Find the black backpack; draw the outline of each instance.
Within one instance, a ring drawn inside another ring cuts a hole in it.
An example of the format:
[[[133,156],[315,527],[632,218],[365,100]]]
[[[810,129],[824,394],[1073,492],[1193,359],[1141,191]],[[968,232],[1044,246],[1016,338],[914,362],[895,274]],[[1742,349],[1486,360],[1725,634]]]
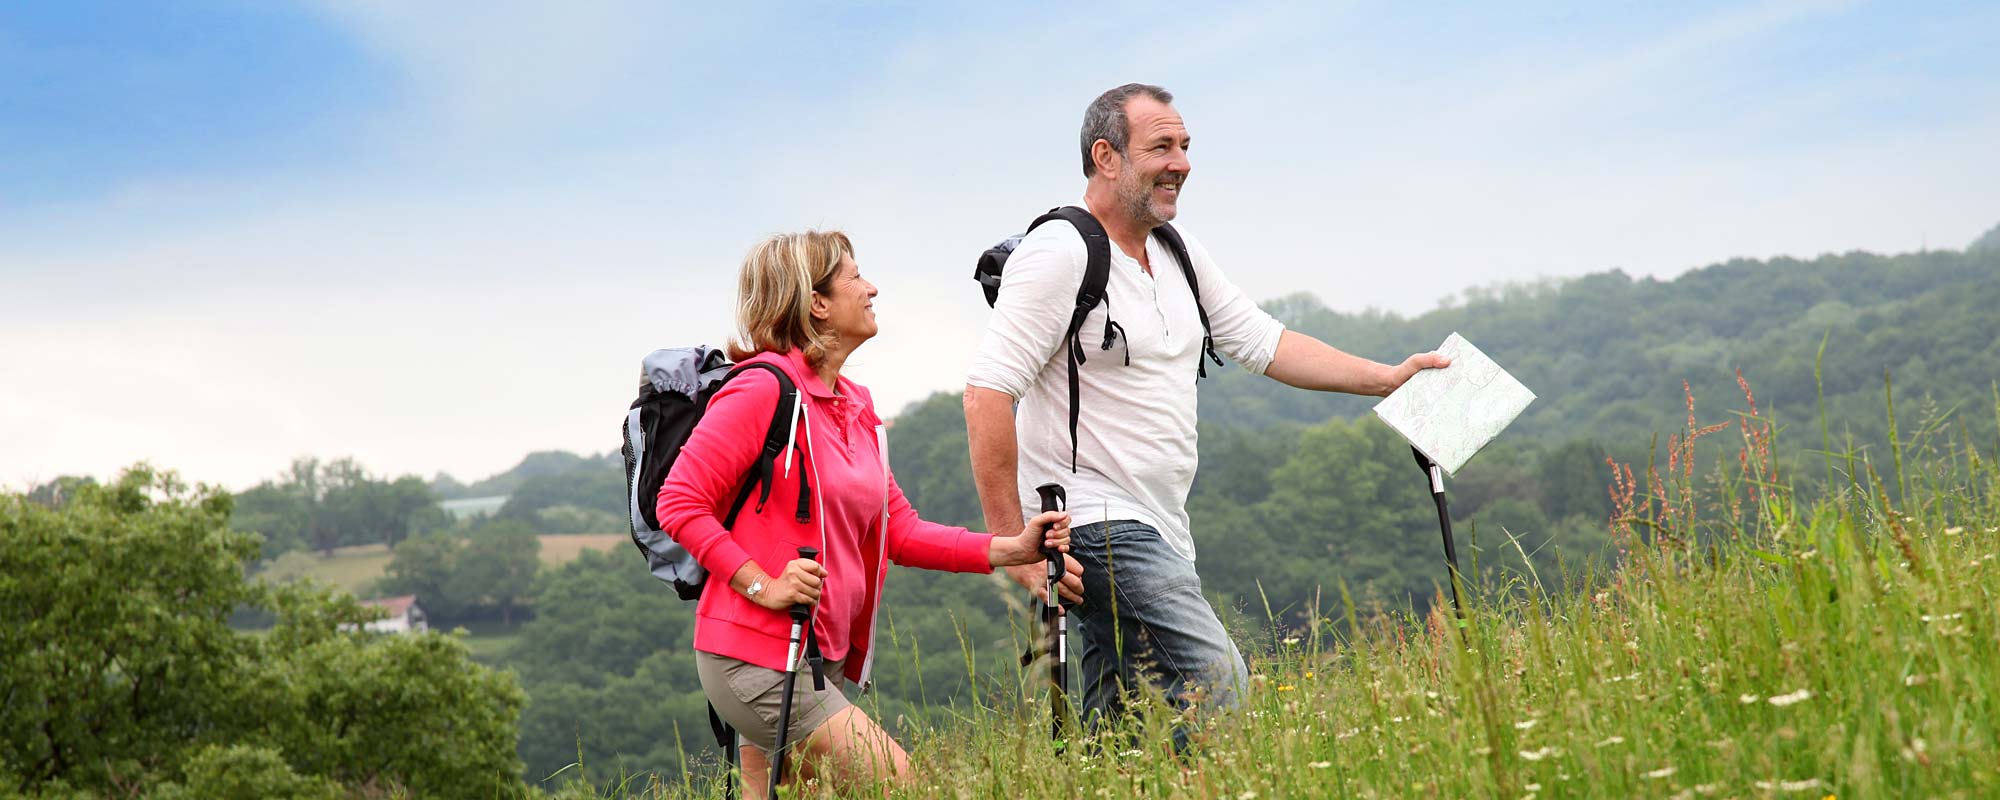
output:
[[[974,278],[981,286],[989,306],[994,305],[1001,287],[1005,262],[1029,232],[1051,220],[1066,220],[1082,235],[1086,248],[1087,260],[1084,278],[1078,289],[1065,339],[1068,350],[1069,431],[1072,444],[1072,471],[1076,471],[1078,422],[1080,416],[1078,367],[1086,361],[1081,340],[1081,330],[1088,314],[1106,299],[1111,244],[1101,223],[1086,209],[1075,205],[1055,208],[1035,219],[1024,233],[1011,236],[982,253],[976,264]],[[1212,359],[1219,367],[1224,363],[1214,350],[1208,317],[1202,304],[1199,286],[1185,243],[1173,227],[1163,223],[1152,231],[1172,252],[1194,297],[1203,331],[1202,351],[1198,359],[1198,379],[1206,377],[1205,362]],[[1124,335],[1122,327],[1112,320],[1108,309],[1105,329],[1100,349],[1108,351]],[[1127,342],[1125,364],[1129,365],[1129,346]]]
[[[654,351],[643,360],[644,375],[637,398],[629,407],[623,429],[629,517],[633,539],[655,577],[672,585],[682,600],[698,599],[708,574],[686,549],[661,530],[656,515],[657,495],[684,443],[704,414],[708,401],[727,381],[749,368],[765,369],[777,378],[781,395],[760,451],[722,524],[731,529],[754,489],[758,497],[753,513],[761,513],[769,496],[778,461],[791,439],[793,419],[798,400],[795,386],[783,371],[769,364],[732,365],[721,351],[701,346]],[[810,485],[804,468],[798,470],[801,487],[796,517],[801,524],[809,521]]]

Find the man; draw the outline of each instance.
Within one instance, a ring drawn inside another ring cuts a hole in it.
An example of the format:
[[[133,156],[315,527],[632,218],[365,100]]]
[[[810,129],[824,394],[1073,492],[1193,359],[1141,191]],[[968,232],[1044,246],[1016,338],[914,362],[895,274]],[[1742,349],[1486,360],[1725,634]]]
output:
[[[1088,258],[1083,237],[1068,221],[1049,221],[1028,234],[1005,264],[1005,283],[969,375],[964,399],[973,468],[989,533],[1015,536],[1039,505],[1031,487],[1050,481],[1065,484],[1072,516],[1072,559],[1059,591],[1081,624],[1084,719],[1093,726],[1122,712],[1122,695],[1147,675],[1155,677],[1168,700],[1185,707],[1199,690],[1219,706],[1234,705],[1247,677],[1242,657],[1202,594],[1185,502],[1196,470],[1196,379],[1205,351],[1201,314],[1205,310],[1215,348],[1249,370],[1299,388],[1385,396],[1419,371],[1449,363],[1434,353],[1417,354],[1393,367],[1350,355],[1284,326],[1257,307],[1224,276],[1197,240],[1180,229],[1200,292],[1200,308],[1170,248],[1152,231],[1171,220],[1190,171],[1189,135],[1166,89],[1132,83],[1106,92],[1087,107],[1080,143],[1087,185],[1082,203],[1102,225],[1112,246],[1105,300],[1085,319],[1079,344],[1089,352],[1079,371],[1079,420],[1072,452],[1067,354],[1064,339]],[[1007,569],[1013,578],[1045,599],[1045,573],[1039,565]]]

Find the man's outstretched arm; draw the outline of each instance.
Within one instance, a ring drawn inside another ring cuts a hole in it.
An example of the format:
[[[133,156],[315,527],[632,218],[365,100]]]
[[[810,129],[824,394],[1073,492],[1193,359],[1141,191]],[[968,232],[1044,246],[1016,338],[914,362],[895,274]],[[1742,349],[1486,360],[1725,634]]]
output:
[[[1013,406],[1015,398],[995,389],[968,385],[964,395],[964,406],[973,475],[988,533],[1005,537],[1018,536],[1024,526],[1018,492],[1017,436]],[[1009,576],[1041,597],[1046,593],[1046,567],[1041,564],[1006,567]],[[1074,559],[1065,556],[1067,571],[1057,593],[1070,602],[1080,602],[1082,592],[1081,567]]]
[[[1398,365],[1388,365],[1346,353],[1305,334],[1287,330],[1282,333],[1272,361],[1263,374],[1288,385],[1313,390],[1375,396],[1387,396],[1420,370],[1450,366],[1450,360],[1434,352],[1411,355]]]

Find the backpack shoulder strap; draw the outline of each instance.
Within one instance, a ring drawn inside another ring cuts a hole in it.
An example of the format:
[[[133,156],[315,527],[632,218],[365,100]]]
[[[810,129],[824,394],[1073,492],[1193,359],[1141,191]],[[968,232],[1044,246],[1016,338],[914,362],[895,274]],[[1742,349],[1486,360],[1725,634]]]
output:
[[[1192,291],[1204,334],[1201,354],[1197,357],[1198,378],[1206,378],[1205,361],[1212,360],[1220,367],[1224,363],[1215,352],[1211,332],[1210,323],[1201,299],[1200,287],[1184,240],[1170,224],[1164,223],[1153,230],[1153,234],[1166,244],[1178,262],[1186,282]]]
[[[724,528],[733,528],[740,512],[746,504],[753,490],[757,491],[758,501],[753,513],[760,513],[769,495],[774,479],[776,462],[788,443],[791,425],[799,401],[796,387],[786,373],[774,365],[763,363],[748,363],[736,366],[725,378],[725,382],[750,369],[759,369],[770,372],[778,382],[779,396],[761,448],[723,523]],[[807,509],[811,489],[803,468],[800,472],[801,488],[798,515],[800,523],[807,522]]]
[[[1061,206],[1035,219],[1029,231],[1045,222],[1058,219],[1068,222],[1078,231],[1084,241],[1087,257],[1084,277],[1079,286],[1065,337],[1068,359],[1069,429],[1072,446],[1072,472],[1077,468],[1077,432],[1080,416],[1080,388],[1078,366],[1086,361],[1080,339],[1081,330],[1088,314],[1105,299],[1109,271],[1110,247],[1108,236],[1100,222],[1086,209],[1076,206]]]

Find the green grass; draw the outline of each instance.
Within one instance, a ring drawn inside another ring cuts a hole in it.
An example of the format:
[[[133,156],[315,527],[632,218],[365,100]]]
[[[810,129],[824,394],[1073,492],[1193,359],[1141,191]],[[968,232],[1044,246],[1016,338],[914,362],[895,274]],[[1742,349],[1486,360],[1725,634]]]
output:
[[[336,548],[331,556],[324,556],[315,551],[310,554],[318,560],[307,577],[329,584],[357,596],[382,576],[394,555],[385,544],[372,544]],[[585,549],[616,551],[620,546],[629,547],[629,536],[625,534],[541,535],[540,561],[545,565],[556,566],[574,559]]]
[[[383,544],[373,544],[338,548],[329,556],[318,556],[318,563],[309,577],[332,585],[344,591],[355,593],[363,589],[380,577],[393,556],[392,552]]]
[[[1661,471],[1640,467],[1612,522],[1621,550],[1617,567],[1586,575],[1523,575],[1468,587],[1469,620],[1460,628],[1447,611],[1426,617],[1359,610],[1342,601],[1301,631],[1272,631],[1239,640],[1252,655],[1253,687],[1241,709],[1204,720],[1193,755],[1176,759],[1168,745],[1173,714],[1156,702],[1103,744],[1053,752],[1033,676],[975,701],[960,701],[904,728],[916,774],[891,796],[985,798],[1653,797],[1993,797],[2000,789],[2000,469],[1970,445],[1920,433],[1897,444],[1895,475],[1878,475],[1863,456],[1847,452],[1827,459],[1827,496],[1802,502],[1769,461],[1772,425],[1748,413],[1722,436],[1741,436],[1741,458],[1698,468],[1689,464],[1701,428],[1671,437]],[[715,785],[660,783],[575,789],[566,796],[720,796]]]

